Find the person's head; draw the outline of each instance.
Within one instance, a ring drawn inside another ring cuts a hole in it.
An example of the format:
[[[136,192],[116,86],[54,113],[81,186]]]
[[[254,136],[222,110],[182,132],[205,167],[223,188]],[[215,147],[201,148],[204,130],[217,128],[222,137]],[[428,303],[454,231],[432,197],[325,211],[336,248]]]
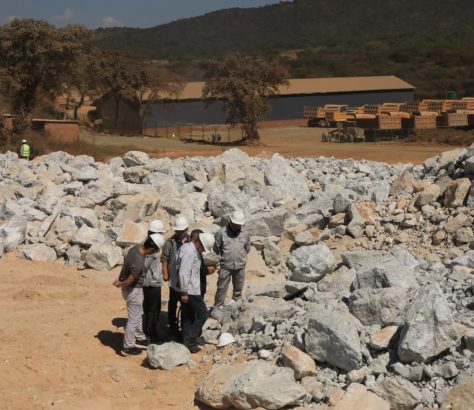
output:
[[[164,237],[160,234],[158,232],[147,237],[143,245],[145,251],[145,255],[150,255],[159,251],[163,246],[165,242],[165,241]]]
[[[176,219],[174,224],[172,228],[175,232],[175,236],[179,239],[182,239],[186,234],[188,229],[189,223],[186,217],[182,216],[178,216]]]
[[[156,219],[156,220],[151,221],[148,228],[148,236],[149,236],[155,233],[159,233],[162,234],[166,232],[164,225],[161,220]]]
[[[209,252],[213,249],[215,242],[214,236],[212,234],[208,233],[203,233],[201,230],[201,233],[196,233],[193,237],[192,235],[191,240],[195,247],[197,251],[201,253],[205,252]]]
[[[240,210],[236,210],[232,212],[230,216],[230,220],[229,224],[232,231],[236,232],[240,232],[242,226],[245,222],[245,217],[244,213]]]

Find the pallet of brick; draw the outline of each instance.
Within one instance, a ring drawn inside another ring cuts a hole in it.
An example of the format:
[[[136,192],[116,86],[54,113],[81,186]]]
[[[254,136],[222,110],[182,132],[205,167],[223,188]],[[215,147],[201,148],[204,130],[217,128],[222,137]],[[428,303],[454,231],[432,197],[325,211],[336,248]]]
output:
[[[407,103],[403,105],[400,109],[403,112],[411,113],[412,114],[415,112],[419,112],[419,108],[420,104],[419,102],[410,102],[412,103]]]
[[[377,115],[380,114],[381,110],[381,105],[377,104],[366,104],[362,106],[364,115],[365,114],[373,115]]]
[[[409,118],[402,118],[402,125],[404,129],[433,129],[437,128],[437,120],[436,122],[437,115],[415,115]]]
[[[437,127],[468,127],[468,113],[461,113],[457,112],[455,113],[445,113],[442,115],[437,117]]]
[[[466,110],[467,108],[467,101],[461,100],[444,100],[442,106],[442,112],[450,112],[460,110]]]
[[[466,109],[472,111],[474,111],[474,97],[465,97],[461,99],[461,100],[466,102]]]
[[[419,110],[422,111],[427,111],[441,113],[443,108],[443,104],[444,100],[439,100],[425,99],[424,101],[423,99],[419,105]]]
[[[384,113],[388,113],[397,112],[401,111],[401,108],[406,104],[404,103],[383,103],[381,107],[381,112]]]
[[[407,112],[397,111],[393,111],[395,112],[391,112],[387,113],[388,115],[392,117],[403,118],[410,118],[411,116],[411,114]]]
[[[357,118],[356,121],[358,127],[365,129],[402,129],[401,118],[399,117],[394,117],[386,114],[382,114],[372,118]]]
[[[304,106],[304,118],[317,118],[317,111],[318,107],[306,106]]]

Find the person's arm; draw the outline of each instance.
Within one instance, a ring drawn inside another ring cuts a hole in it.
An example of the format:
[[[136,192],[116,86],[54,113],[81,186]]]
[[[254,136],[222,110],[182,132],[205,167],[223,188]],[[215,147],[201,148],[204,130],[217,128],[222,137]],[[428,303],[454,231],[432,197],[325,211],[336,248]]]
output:
[[[162,253],[160,258],[162,269],[162,274],[164,282],[169,280],[169,272],[168,268],[170,259],[171,249],[171,244],[169,240],[167,240],[162,250]]]
[[[219,255],[221,254],[222,238],[222,233],[220,229],[215,235],[215,239],[214,252],[218,254]]]
[[[123,281],[121,281],[118,279],[116,279],[113,283],[114,286],[119,287],[126,287],[130,286],[135,282],[137,278],[135,276],[131,275],[129,275],[129,277]]]
[[[169,279],[168,262],[169,261],[163,261],[161,262],[162,270],[162,276],[164,281],[168,281]]]
[[[251,248],[250,236],[247,232],[246,234],[247,236],[247,240],[244,246],[244,248],[247,254],[250,252]]]

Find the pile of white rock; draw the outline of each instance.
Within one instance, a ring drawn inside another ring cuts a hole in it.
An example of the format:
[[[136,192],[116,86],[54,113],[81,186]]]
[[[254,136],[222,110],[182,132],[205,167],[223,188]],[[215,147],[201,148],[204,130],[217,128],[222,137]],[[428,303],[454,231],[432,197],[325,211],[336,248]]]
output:
[[[252,243],[272,272],[284,272],[288,281],[254,291],[246,300],[215,310],[202,336],[213,341],[222,331],[234,334],[238,347],[256,359],[243,363],[217,363],[197,393],[197,399],[215,408],[278,408],[302,405],[336,408],[411,409],[446,405],[457,394],[448,393],[452,387],[472,385],[474,340],[474,235],[471,224],[474,218],[474,147],[444,153],[418,166],[325,158],[284,158],[277,154],[269,159],[254,158],[234,148],[218,156],[171,159],[150,158],[147,154],[133,151],[102,164],[87,156],[72,156],[61,151],[26,162],[13,153],[0,155],[0,254],[11,250],[30,260],[62,260],[79,268],[110,269],[122,263],[127,248],[145,237],[149,220],[159,218],[169,225],[179,213],[208,232],[215,233],[233,209],[245,209]],[[269,361],[257,359],[259,351],[269,351]],[[281,244],[291,242],[288,258]],[[365,403],[363,407],[350,407],[352,403]]]

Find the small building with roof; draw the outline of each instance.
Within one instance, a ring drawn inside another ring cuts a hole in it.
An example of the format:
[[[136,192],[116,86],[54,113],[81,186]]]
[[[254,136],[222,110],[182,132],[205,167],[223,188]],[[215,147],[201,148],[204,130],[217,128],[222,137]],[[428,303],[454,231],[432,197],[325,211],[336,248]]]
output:
[[[360,106],[366,104],[380,104],[386,102],[413,102],[415,87],[394,75],[388,76],[348,77],[293,79],[289,79],[289,86],[280,86],[278,96],[269,98],[270,110],[264,120],[275,121],[302,119],[305,106],[318,106],[326,104],[346,104],[350,106]],[[218,101],[213,103],[207,107],[202,97],[204,82],[190,82],[186,84],[178,97],[163,93],[160,97],[160,102],[148,104],[147,111],[143,118],[143,124],[138,114],[140,107],[136,104],[124,102],[120,104],[118,110],[112,97],[106,97],[96,103],[98,116],[103,120],[104,129],[110,129],[118,118],[117,128],[125,132],[138,132],[145,128],[156,128],[195,125],[224,124],[226,120],[226,114],[223,110],[223,103]]]

